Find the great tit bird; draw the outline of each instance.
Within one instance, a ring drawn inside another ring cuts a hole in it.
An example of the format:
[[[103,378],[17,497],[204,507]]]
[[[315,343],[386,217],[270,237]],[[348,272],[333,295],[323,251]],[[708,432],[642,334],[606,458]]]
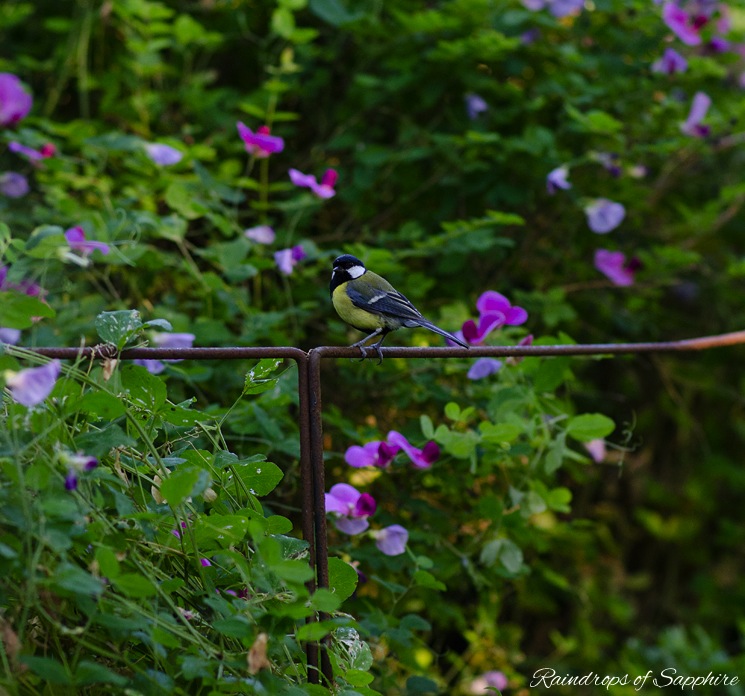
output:
[[[371,347],[382,361],[381,345],[388,333],[403,327],[409,328],[420,327],[426,328],[466,348],[468,344],[459,338],[445,331],[423,317],[410,301],[382,277],[366,269],[363,263],[354,256],[346,254],[335,259],[330,285],[330,292],[333,305],[341,319],[356,329],[370,334],[350,347],[360,347],[363,357],[367,357],[366,348]],[[376,336],[381,337],[373,346],[362,346]]]

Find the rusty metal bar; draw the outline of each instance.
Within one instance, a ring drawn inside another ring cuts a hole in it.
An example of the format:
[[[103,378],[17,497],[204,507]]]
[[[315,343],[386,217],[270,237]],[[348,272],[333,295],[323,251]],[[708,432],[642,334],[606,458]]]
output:
[[[315,575],[308,584],[309,590],[329,586],[325,501],[325,475],[323,437],[321,381],[321,359],[360,358],[359,348],[324,346],[306,352],[294,347],[218,347],[174,348],[133,348],[122,351],[120,359],[165,359],[228,360],[266,358],[282,358],[294,360],[298,368],[300,463],[302,498],[301,522],[303,538],[309,543],[310,564]],[[382,347],[382,356],[390,358],[452,358],[612,355],[664,352],[696,351],[745,343],[745,330],[726,334],[665,342],[529,346],[473,346],[467,350],[461,347]],[[333,681],[333,673],[326,644],[306,643],[308,682],[317,684],[323,679],[329,686]],[[106,356],[108,346],[73,348],[32,348],[26,349],[46,357],[64,359],[97,358]],[[308,622],[327,619],[325,614],[309,617]]]

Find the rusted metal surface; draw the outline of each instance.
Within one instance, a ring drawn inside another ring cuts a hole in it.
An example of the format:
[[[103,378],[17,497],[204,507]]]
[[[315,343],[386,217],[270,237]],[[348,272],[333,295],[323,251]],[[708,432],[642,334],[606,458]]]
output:
[[[326,525],[321,378],[321,360],[326,359],[361,358],[359,348],[323,346],[306,352],[294,347],[210,347],[178,348],[135,348],[124,350],[119,357],[124,360],[134,359],[227,360],[278,358],[293,360],[298,368],[301,497],[301,525],[303,537],[309,543],[309,559],[315,575],[308,585],[310,591],[329,587],[327,534]],[[696,351],[745,343],[745,330],[732,333],[666,342],[528,346],[474,346],[469,349],[458,347],[382,347],[382,357],[409,359],[507,357],[606,355]],[[334,675],[325,643],[308,643],[305,648],[309,683],[332,683]],[[111,356],[111,346],[94,346],[77,348],[33,348],[27,349],[45,357],[76,360]],[[311,617],[309,621],[325,620],[326,614]]]

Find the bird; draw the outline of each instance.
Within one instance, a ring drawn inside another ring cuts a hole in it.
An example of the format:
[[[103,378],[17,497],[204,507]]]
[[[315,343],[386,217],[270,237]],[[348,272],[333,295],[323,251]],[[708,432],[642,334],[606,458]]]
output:
[[[334,259],[330,287],[330,293],[333,306],[341,319],[354,328],[369,335],[350,347],[360,347],[363,358],[367,357],[367,348],[373,348],[379,359],[379,365],[383,359],[381,347],[388,333],[404,327],[409,328],[422,327],[434,332],[465,348],[470,348],[464,340],[440,328],[425,318],[404,295],[399,292],[386,280],[374,272],[367,270],[362,261],[352,255],[344,254]],[[371,346],[363,345],[379,335],[379,340]]]

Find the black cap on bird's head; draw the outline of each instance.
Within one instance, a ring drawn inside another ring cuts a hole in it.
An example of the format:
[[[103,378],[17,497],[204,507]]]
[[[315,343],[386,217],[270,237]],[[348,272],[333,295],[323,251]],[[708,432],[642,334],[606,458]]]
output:
[[[338,257],[333,261],[333,270],[347,270],[353,267],[360,267],[364,269],[364,264],[357,258],[349,254],[345,254]]]
[[[333,270],[331,279],[330,290],[332,294],[335,288],[344,283],[362,276],[366,271],[364,264],[357,258],[349,254],[345,254],[336,258],[333,263]]]

